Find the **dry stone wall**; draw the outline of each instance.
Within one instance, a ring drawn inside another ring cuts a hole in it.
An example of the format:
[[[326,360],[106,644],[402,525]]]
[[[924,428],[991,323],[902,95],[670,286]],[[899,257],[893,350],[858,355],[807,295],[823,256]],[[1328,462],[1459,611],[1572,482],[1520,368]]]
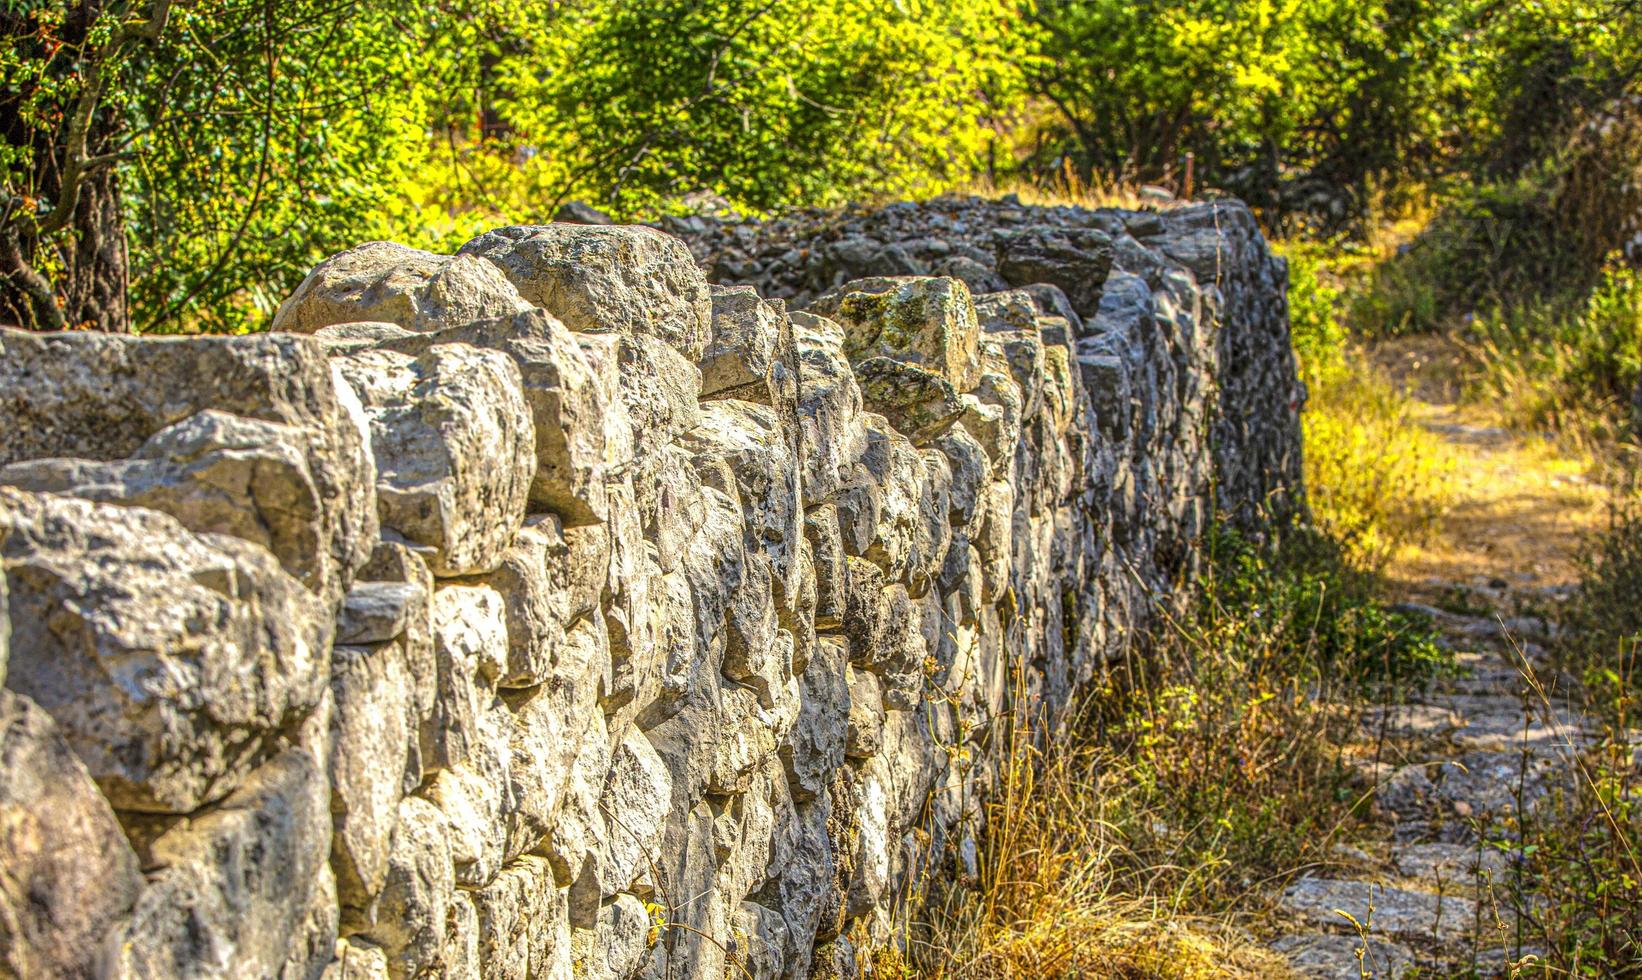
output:
[[[724,273],[730,241],[785,234],[780,227],[682,227],[712,271],[760,285],[710,285],[684,241],[647,227],[557,225],[498,229],[445,257],[375,242],[325,261],[280,310],[273,333],[231,339],[0,334],[0,977],[853,977],[860,944],[894,942],[912,884],[936,869],[971,878],[1002,737],[1023,717],[1051,726],[1079,686],[1138,643],[1158,605],[1180,602],[1213,501],[1240,515],[1298,497],[1297,386],[1288,347],[1282,269],[1239,204],[1126,215],[951,202],[892,210],[882,220],[950,239],[934,267],[898,240],[877,247],[914,256],[902,269],[835,248],[801,279]]]

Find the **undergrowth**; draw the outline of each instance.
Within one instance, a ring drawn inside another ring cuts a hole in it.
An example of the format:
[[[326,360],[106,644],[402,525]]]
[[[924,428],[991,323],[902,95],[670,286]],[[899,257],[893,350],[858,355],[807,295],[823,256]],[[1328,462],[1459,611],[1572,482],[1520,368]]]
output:
[[[1411,418],[1411,400],[1395,388],[1352,343],[1340,315],[1346,290],[1332,245],[1294,241],[1283,248],[1288,261],[1291,335],[1308,398],[1303,416],[1305,480],[1316,523],[1343,544],[1352,562],[1380,570],[1404,546],[1423,542],[1452,498],[1453,464],[1442,441]]]
[[[1353,722],[1353,705],[1420,685],[1447,662],[1423,623],[1380,607],[1368,576],[1347,566],[1337,545],[1316,531],[1296,530],[1277,546],[1261,546],[1224,527],[1206,541],[1201,597],[1189,615],[1164,616],[1148,654],[1117,665],[1067,726],[1071,737],[1045,741],[1025,725],[1015,730],[996,794],[987,807],[979,882],[936,889],[925,922],[913,930],[909,961],[887,964],[919,976],[991,978],[1280,976],[1281,961],[1254,944],[1242,928],[1286,878],[1327,861],[1331,845],[1365,813],[1336,745]]]

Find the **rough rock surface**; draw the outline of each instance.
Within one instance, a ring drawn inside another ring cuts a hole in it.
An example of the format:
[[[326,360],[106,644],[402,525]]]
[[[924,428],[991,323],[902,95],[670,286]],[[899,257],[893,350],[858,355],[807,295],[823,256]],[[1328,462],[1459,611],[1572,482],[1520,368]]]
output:
[[[510,315],[528,308],[511,283],[492,265],[472,256],[447,257],[387,242],[371,242],[334,256],[317,267],[281,306],[273,322],[273,330],[308,334],[333,325],[369,321],[391,322],[412,330],[435,330],[481,319]]]
[[[185,340],[0,335],[0,638],[6,826],[40,826],[35,836],[0,836],[0,963],[19,973],[309,978],[857,976],[872,945],[897,942],[920,876],[968,867],[998,762],[987,722],[1015,713],[1052,728],[1080,687],[1126,650],[1193,567],[1195,544],[1217,506],[1253,521],[1271,504],[1299,506],[1297,403],[1279,263],[1235,203],[1145,216],[947,200],[757,225],[694,221],[688,245],[655,229],[564,223],[481,235],[453,259],[373,244],[327,261],[283,308],[279,326],[317,335]],[[691,247],[717,279],[757,285],[709,287]]]

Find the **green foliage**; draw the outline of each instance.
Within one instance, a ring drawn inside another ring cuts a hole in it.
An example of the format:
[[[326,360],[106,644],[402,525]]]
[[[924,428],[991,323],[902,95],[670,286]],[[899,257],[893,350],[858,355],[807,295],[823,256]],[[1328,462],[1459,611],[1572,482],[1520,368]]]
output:
[[[125,82],[136,152],[125,182],[133,255],[133,303],[140,328],[242,330],[259,325],[321,256],[390,232],[412,230],[418,216],[403,214],[405,193],[433,152],[427,135],[430,118],[463,70],[457,51],[431,41],[460,39],[455,18],[406,6],[290,0],[271,3],[234,1],[179,9],[167,42]]]
[[[1263,547],[1221,525],[1207,544],[1211,565],[1199,626],[1209,634],[1224,635],[1223,642],[1243,652],[1241,658],[1278,676],[1309,679],[1328,686],[1382,693],[1415,690],[1451,667],[1451,656],[1437,644],[1429,622],[1421,617],[1388,609],[1377,602],[1373,577],[1350,563],[1340,542],[1317,530],[1300,528],[1285,536],[1280,545]]]
[[[1038,9],[1041,57],[1033,82],[1060,114],[1064,139],[1053,145],[1056,153],[1072,149],[1085,171],[1118,174],[1133,180],[1178,179],[1183,153],[1194,154],[1201,179],[1228,186],[1258,205],[1277,206],[1281,180],[1298,172],[1332,184],[1325,193],[1354,199],[1352,210],[1361,211],[1370,179],[1385,174],[1416,175],[1436,161],[1466,94],[1468,76],[1458,68],[1468,3],[1335,0],[1185,1],[1045,0]]]
[[[851,0],[716,0],[666,0],[645,4],[581,3],[519,19],[520,51],[500,61],[498,109],[513,130],[512,142],[544,157],[556,198],[590,196],[622,213],[664,205],[694,191],[715,191],[737,205],[760,209],[938,188],[974,172],[993,134],[985,124],[1018,94],[1022,38],[996,4],[982,0],[885,4]]]
[[[1288,263],[1288,306],[1291,339],[1299,364],[1302,378],[1309,387],[1316,387],[1338,377],[1346,368],[1346,350],[1349,334],[1336,312],[1343,291],[1329,280],[1326,257],[1330,246],[1300,241],[1292,241],[1276,246]]]
[[[1596,288],[1578,306],[1544,301],[1501,310],[1477,319],[1468,331],[1481,353],[1483,393],[1505,404],[1521,424],[1609,442],[1623,435],[1630,426],[1631,399],[1642,379],[1642,277],[1634,270],[1617,264],[1605,270]]]

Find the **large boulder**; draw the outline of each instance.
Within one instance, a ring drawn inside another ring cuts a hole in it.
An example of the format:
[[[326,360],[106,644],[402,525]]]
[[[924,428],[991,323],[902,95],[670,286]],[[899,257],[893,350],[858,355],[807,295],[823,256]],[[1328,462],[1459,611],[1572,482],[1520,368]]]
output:
[[[822,295],[810,307],[809,312],[835,320],[845,328],[846,350],[852,363],[880,356],[909,362],[941,376],[961,392],[971,389],[979,377],[977,346],[979,329],[969,288],[959,280],[943,277],[881,277],[852,281]]]
[[[416,357],[385,350],[368,350],[339,362],[367,409],[377,470],[377,495],[382,525],[410,543],[424,547],[430,568],[439,576],[474,574],[495,569],[523,520],[536,465],[534,425],[522,392],[519,368],[507,355],[462,344],[441,344]]]
[[[325,504],[310,466],[312,433],[290,425],[245,418],[212,409],[198,413],[155,434],[129,459],[114,461],[59,458],[28,460],[0,467],[0,483],[31,491],[64,494],[111,504],[149,508],[169,514],[191,530],[232,535],[268,548],[288,571],[319,595],[337,587],[346,577],[334,562],[340,544],[327,535]]]
[[[226,338],[145,338],[84,333],[36,334],[0,328],[0,452],[0,465],[49,457],[71,457],[108,462],[140,454],[151,437],[210,408],[300,430],[307,474],[318,502],[320,527],[313,539],[326,549],[323,564],[334,571],[337,599],[370,554],[378,536],[373,470],[364,418],[349,386],[335,373],[322,344],[308,338],[280,335]],[[148,450],[156,456],[195,465],[221,465],[244,472],[243,445],[222,426],[205,425],[175,431]],[[203,454],[221,451],[219,458],[202,464]],[[287,486],[298,478],[289,472],[278,479]],[[292,524],[279,533],[304,534]],[[244,512],[238,513],[235,526],[243,527]],[[195,511],[185,507],[185,524]]]
[[[393,243],[380,241],[367,243],[330,257],[315,268],[278,310],[271,327],[275,330],[309,334],[332,325],[366,321],[382,321],[415,331],[437,330],[477,320],[509,315],[529,308],[517,291],[495,267],[472,256],[443,256]]]
[[[707,286],[687,247],[675,238],[651,228],[625,225],[593,226],[562,223],[542,226],[514,226],[487,232],[464,245],[459,254],[481,257],[493,263],[514,285],[527,302],[547,310],[576,332],[614,332],[632,336],[654,336],[666,341],[691,361],[699,361],[710,337],[711,305]]]
[[[263,549],[230,537],[190,532],[167,515],[138,508],[123,508],[0,487],[0,534],[13,632],[7,684],[47,709],[111,802],[121,809],[184,814],[227,794],[277,746],[278,738],[319,704],[327,686],[332,628],[330,612]]]
[[[111,949],[106,939],[127,919],[144,882],[135,855],[107,803],[46,712],[24,697],[0,688],[0,823],[0,975],[15,977],[74,977],[95,975]]]
[[[548,312],[533,310],[510,317],[476,322],[430,334],[391,338],[379,346],[416,357],[438,344],[464,343],[505,353],[515,361],[534,422],[536,467],[529,494],[530,505],[558,513],[567,526],[601,522],[607,517],[606,466],[623,462],[611,452],[606,435],[608,417],[621,411],[613,378],[604,376],[591,364],[575,336]]]

